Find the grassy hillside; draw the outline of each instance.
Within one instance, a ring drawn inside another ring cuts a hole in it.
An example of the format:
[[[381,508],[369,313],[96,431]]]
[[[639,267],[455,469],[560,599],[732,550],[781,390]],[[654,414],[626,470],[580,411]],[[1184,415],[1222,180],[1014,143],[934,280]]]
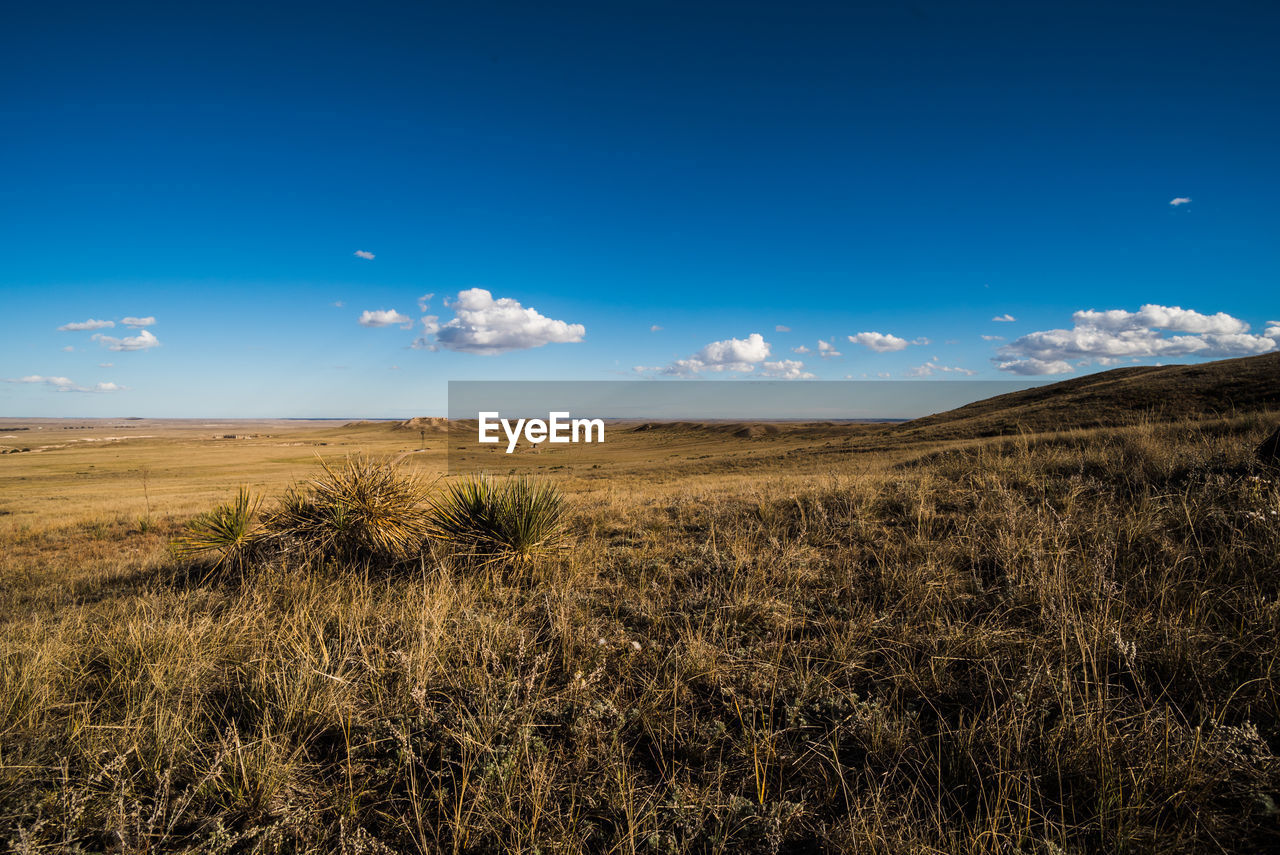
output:
[[[1141,420],[1164,421],[1207,416],[1216,417],[1267,410],[1280,410],[1280,352],[1193,365],[1120,368],[980,401],[951,411],[911,421],[891,429],[892,436],[900,440],[973,437],[1133,424]]]

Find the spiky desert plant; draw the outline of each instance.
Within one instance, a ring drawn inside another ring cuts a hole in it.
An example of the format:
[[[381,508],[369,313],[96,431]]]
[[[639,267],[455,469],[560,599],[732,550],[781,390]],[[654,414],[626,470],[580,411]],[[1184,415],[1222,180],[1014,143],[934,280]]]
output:
[[[395,466],[392,462],[368,457],[352,457],[337,467],[322,461],[323,474],[291,488],[265,521],[267,532],[281,547],[298,549],[306,559],[353,559],[397,562],[418,554],[428,531],[426,515],[428,488],[418,477]]]
[[[261,542],[261,529],[255,524],[260,499],[253,497],[247,487],[241,486],[233,501],[218,506],[193,518],[186,526],[186,532],[173,542],[172,549],[175,555],[185,558],[214,558],[214,569],[242,569]]]
[[[561,492],[554,485],[524,477],[516,477],[502,483],[481,475],[450,484],[432,506],[430,522],[432,536],[459,547],[461,554],[488,562],[525,562],[559,548],[565,543],[564,504]]]

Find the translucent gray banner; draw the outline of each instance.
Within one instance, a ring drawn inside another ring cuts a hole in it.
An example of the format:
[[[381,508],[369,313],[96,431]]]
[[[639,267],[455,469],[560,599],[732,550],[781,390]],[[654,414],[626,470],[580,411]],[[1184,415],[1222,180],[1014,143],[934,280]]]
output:
[[[841,425],[902,422],[954,409],[970,403],[1040,385],[1034,381],[699,381],[624,380],[620,381],[450,381],[448,385],[448,462],[450,474],[536,470],[608,469],[624,455],[629,462],[649,451],[658,456],[678,447],[685,454],[700,441],[713,443],[728,438],[767,443],[785,435],[794,437],[810,423],[813,430],[839,437]]]

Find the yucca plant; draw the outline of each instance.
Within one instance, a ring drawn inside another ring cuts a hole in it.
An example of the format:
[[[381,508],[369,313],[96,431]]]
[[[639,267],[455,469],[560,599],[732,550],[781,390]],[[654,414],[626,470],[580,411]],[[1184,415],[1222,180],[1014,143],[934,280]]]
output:
[[[173,542],[172,549],[175,555],[185,558],[214,558],[214,569],[243,569],[262,540],[262,530],[255,525],[260,500],[251,496],[247,487],[241,486],[233,502],[220,505],[195,517],[187,524],[185,533]]]
[[[389,461],[359,457],[347,459],[342,466],[334,466],[321,462],[325,474],[291,488],[265,520],[267,532],[281,547],[296,548],[306,559],[351,559],[397,562],[418,554],[428,533],[426,514],[428,489],[418,478],[397,468]]]
[[[451,483],[433,505],[430,520],[430,531],[433,536],[456,546],[462,555],[488,562],[523,563],[561,547],[565,543],[564,504],[559,488],[521,476],[501,482],[482,476]]]

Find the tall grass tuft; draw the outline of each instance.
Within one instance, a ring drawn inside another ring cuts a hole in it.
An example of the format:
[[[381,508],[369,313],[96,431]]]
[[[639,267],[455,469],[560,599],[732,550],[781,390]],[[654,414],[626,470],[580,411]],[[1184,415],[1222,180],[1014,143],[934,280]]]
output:
[[[251,496],[249,490],[242,486],[233,501],[218,506],[193,518],[188,524],[185,533],[174,541],[172,548],[175,555],[185,558],[214,558],[214,569],[240,570],[244,567],[262,541],[262,530],[255,525],[260,500]]]
[[[324,474],[291,488],[264,521],[268,533],[285,551],[297,551],[308,561],[336,559],[395,563],[419,554],[427,534],[427,486],[415,476],[397,468],[389,461],[357,456],[336,467],[323,462]]]
[[[562,547],[566,538],[563,494],[554,485],[521,476],[501,482],[482,476],[450,484],[433,505],[430,522],[432,535],[460,549],[461,553],[487,562],[523,563]]]

